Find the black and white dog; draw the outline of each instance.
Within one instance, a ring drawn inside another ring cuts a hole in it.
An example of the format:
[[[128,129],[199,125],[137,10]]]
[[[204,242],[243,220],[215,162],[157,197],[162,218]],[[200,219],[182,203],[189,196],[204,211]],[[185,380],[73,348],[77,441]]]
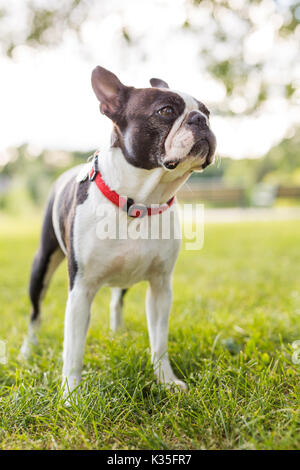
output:
[[[141,238],[97,237],[97,208],[105,206],[107,220],[119,220],[129,228],[138,224],[141,228],[151,219],[162,220],[172,214],[175,227],[179,224],[174,196],[193,171],[201,171],[213,161],[216,144],[215,136],[210,129],[208,108],[193,97],[177,91],[172,91],[165,82],[159,79],[150,79],[151,88],[139,89],[123,85],[113,73],[99,66],[92,72],[92,87],[100,103],[100,111],[113,121],[113,129],[110,147],[94,156],[93,161],[73,168],[62,175],[54,185],[48,203],[43,224],[40,246],[34,259],[30,282],[30,296],[33,307],[28,334],[21,349],[22,356],[29,357],[31,346],[37,342],[36,336],[41,314],[41,303],[53,273],[66,255],[68,264],[69,290],[65,319],[63,358],[63,382],[72,391],[81,380],[82,363],[92,301],[99,288],[104,285],[112,286],[112,298],[110,306],[111,328],[115,331],[121,323],[123,296],[128,288],[139,281],[147,280],[149,284],[146,301],[146,307],[152,359],[156,376],[161,383],[185,389],[187,385],[176,377],[169,362],[167,350],[168,322],[172,298],[171,277],[181,242],[177,237]]]

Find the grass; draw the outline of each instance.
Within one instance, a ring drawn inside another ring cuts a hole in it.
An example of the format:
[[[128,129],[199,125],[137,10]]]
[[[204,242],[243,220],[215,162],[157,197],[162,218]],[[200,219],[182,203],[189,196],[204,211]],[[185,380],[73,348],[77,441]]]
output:
[[[45,301],[40,343],[31,361],[26,364],[19,363],[17,357],[27,326],[29,310],[27,287],[30,265],[37,244],[39,221],[0,217],[0,305],[1,310],[0,339],[7,342],[8,362],[0,367],[0,448],[7,449],[300,449],[299,375],[300,365],[293,364],[291,342],[300,339],[300,221],[206,225],[204,248],[199,252],[181,252],[174,276],[174,300],[170,324],[169,346],[171,361],[178,375],[190,385],[187,393],[173,394],[156,384],[149,360],[149,350],[144,307],[145,283],[131,289],[125,299],[125,329],[113,337],[109,331],[108,317],[109,289],[102,289],[96,298],[87,342],[81,399],[70,407],[64,405],[59,388],[60,382],[64,311],[67,293],[66,264],[59,268]]]

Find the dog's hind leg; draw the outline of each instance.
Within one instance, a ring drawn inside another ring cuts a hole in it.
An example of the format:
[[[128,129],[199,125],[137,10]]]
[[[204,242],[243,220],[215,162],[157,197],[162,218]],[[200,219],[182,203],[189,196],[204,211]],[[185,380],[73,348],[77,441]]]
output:
[[[21,357],[29,358],[32,344],[37,344],[37,333],[39,328],[41,317],[41,303],[45,295],[51,279],[56,269],[63,259],[64,254],[60,247],[55,234],[52,221],[52,212],[54,195],[49,199],[43,223],[40,245],[34,259],[32,267],[29,288],[29,292],[32,308],[28,330],[28,334],[24,341],[21,350]]]
[[[112,291],[112,295],[110,305],[110,326],[111,330],[115,332],[119,329],[122,324],[122,320],[123,300],[125,295],[128,289],[113,288]]]

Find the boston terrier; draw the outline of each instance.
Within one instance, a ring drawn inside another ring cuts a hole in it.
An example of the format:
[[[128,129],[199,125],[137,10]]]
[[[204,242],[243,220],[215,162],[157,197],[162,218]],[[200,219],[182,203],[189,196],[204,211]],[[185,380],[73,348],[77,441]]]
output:
[[[113,125],[110,145],[95,154],[92,161],[69,170],[59,177],[52,189],[46,209],[39,248],[33,262],[29,289],[32,308],[28,334],[21,349],[21,356],[28,358],[31,348],[37,341],[37,332],[41,316],[41,304],[54,271],[66,256],[68,266],[69,290],[65,316],[62,383],[66,396],[80,383],[85,342],[90,318],[91,304],[100,287],[106,285],[112,287],[110,310],[111,329],[115,331],[121,326],[123,298],[127,288],[144,279],[150,283],[145,301],[153,367],[158,381],[171,388],[186,389],[186,384],[177,378],[170,365],[167,349],[168,323],[172,299],[172,273],[180,247],[180,238],[174,235],[179,225],[175,196],[177,191],[194,171],[201,171],[213,161],[216,145],[216,140],[209,123],[209,112],[204,104],[187,94],[169,89],[167,83],[157,78],[150,79],[150,88],[137,88],[126,86],[111,72],[98,65],[92,72],[92,86],[100,105],[100,111],[112,121]],[[172,220],[170,236],[149,237],[112,236],[116,223],[128,229],[141,230],[150,222],[166,222]],[[105,236],[98,230],[105,211],[106,225],[110,226]]]

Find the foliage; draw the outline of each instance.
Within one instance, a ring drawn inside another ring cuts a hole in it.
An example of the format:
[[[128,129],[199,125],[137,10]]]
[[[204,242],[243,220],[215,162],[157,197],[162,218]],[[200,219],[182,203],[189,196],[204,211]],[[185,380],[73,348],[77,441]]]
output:
[[[62,172],[75,165],[85,162],[92,151],[88,153],[74,152],[73,153],[67,152],[52,151],[45,150],[33,155],[28,145],[23,145],[14,152],[15,158],[9,160],[0,173],[11,180],[11,185],[5,194],[0,197],[0,208],[20,212],[26,207],[27,203],[37,206],[43,205],[48,195],[51,185]]]
[[[271,149],[264,157],[255,159],[249,159],[233,160],[229,158],[224,158],[218,163],[206,169],[204,173],[199,176],[194,174],[194,178],[202,178],[206,179],[215,178],[219,178],[223,181],[225,185],[234,186],[251,187],[256,184],[262,182],[270,183],[275,185],[282,184],[288,186],[300,184],[300,155],[299,151],[300,141],[300,129],[296,129],[293,136],[285,139],[276,146]]]
[[[269,96],[273,96],[275,86],[278,94],[282,94],[285,99],[293,102],[296,89],[293,71],[296,58],[291,56],[284,65],[280,62],[275,63],[286,54],[276,55],[276,49],[284,44],[289,45],[291,40],[299,43],[299,19],[300,4],[295,0],[288,2],[289,6],[284,2],[272,0],[257,1],[207,0],[185,0],[179,32],[193,37],[195,46],[199,52],[199,67],[224,85],[226,92],[226,97],[218,108],[221,113],[253,113],[265,103]],[[95,0],[50,0],[46,2],[31,0],[23,5],[22,23],[11,20],[15,13],[9,3],[4,3],[0,17],[0,23],[2,50],[8,56],[13,58],[15,50],[21,45],[33,47],[57,47],[62,43],[67,32],[73,32],[82,47],[81,34],[84,23],[92,17],[97,5],[97,15],[121,14],[114,4],[102,0],[101,5]],[[254,40],[259,43],[259,35],[266,25],[268,25],[268,35],[274,39],[273,53],[262,54],[260,50],[253,58],[249,52],[249,45]],[[123,48],[134,48],[141,40],[127,24],[121,24],[119,34],[124,40]],[[284,81],[280,78],[282,66],[286,68]],[[270,66],[276,75],[270,79]],[[200,17],[206,18],[204,24]]]
[[[60,44],[63,39],[63,36],[66,30],[72,30],[75,34],[80,35],[80,27],[86,19],[91,1],[85,0],[65,0],[64,2],[52,0],[46,3],[33,0],[26,2],[23,6],[24,10],[23,15],[23,24],[21,28],[19,22],[16,28],[7,32],[5,27],[1,30],[5,32],[1,38],[3,48],[8,57],[12,57],[14,51],[17,46],[21,44],[25,44],[32,47],[43,46],[56,46]],[[2,8],[0,18],[2,25],[5,26],[6,22],[14,13],[11,9],[10,5],[6,3]]]

